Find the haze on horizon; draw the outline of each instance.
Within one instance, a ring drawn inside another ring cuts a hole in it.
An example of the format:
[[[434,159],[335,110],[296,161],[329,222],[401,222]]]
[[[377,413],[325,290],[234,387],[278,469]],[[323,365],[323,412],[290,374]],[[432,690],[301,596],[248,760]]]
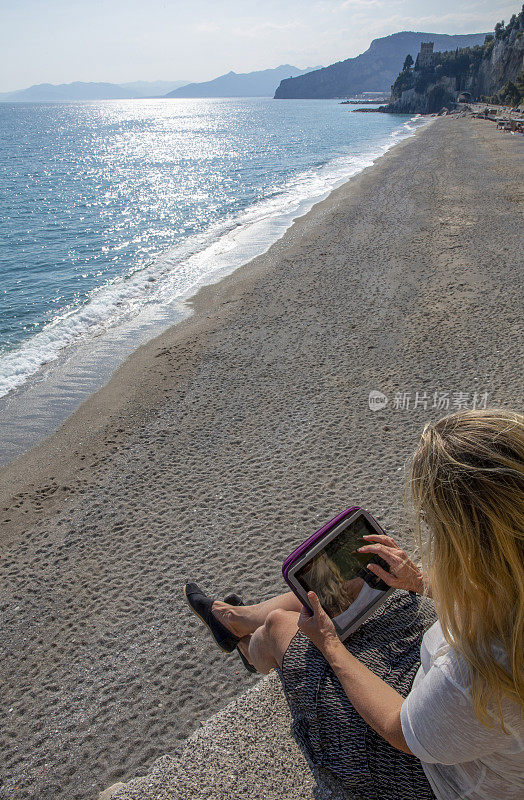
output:
[[[138,80],[172,80],[205,81],[229,71],[242,72],[265,69],[287,63],[302,67],[328,64],[362,53],[374,38],[405,30],[419,30],[453,34],[489,31],[499,19],[507,20],[520,9],[520,2],[490,2],[486,0],[459,4],[451,0],[281,0],[195,0],[190,4],[182,0],[49,0],[43,3],[39,0],[0,0],[0,91],[11,91],[39,83],[68,83],[74,81],[105,81],[116,83]]]

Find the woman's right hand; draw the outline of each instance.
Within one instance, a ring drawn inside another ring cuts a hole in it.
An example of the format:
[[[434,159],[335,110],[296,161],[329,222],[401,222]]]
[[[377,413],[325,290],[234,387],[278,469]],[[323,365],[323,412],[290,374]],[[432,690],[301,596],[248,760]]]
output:
[[[366,567],[389,586],[422,594],[424,590],[424,577],[422,572],[392,538],[386,535],[370,534],[362,537],[369,543],[359,548],[357,552],[362,553],[376,554],[386,561],[389,566],[389,573],[378,564],[370,563]]]

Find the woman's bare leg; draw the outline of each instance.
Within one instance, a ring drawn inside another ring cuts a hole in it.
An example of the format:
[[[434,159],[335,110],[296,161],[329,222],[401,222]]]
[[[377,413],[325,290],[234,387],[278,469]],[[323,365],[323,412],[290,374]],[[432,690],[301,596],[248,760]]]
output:
[[[242,606],[232,606],[221,601],[214,601],[212,608],[213,614],[230,632],[237,636],[244,637],[252,634],[265,623],[268,616],[274,611],[281,610],[289,612],[300,612],[302,605],[293,592],[288,592],[257,604]]]
[[[277,608],[269,612],[263,625],[257,628],[254,633],[243,638],[239,642],[238,647],[250,663],[262,674],[267,674],[277,667],[281,667],[284,655],[292,639],[298,631],[298,624],[299,613],[295,611],[289,611]]]

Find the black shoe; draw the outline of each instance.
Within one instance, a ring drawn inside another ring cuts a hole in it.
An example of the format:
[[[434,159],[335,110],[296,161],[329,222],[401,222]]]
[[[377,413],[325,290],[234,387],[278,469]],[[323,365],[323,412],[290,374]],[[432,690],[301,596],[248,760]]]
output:
[[[229,653],[234,651],[240,639],[233,634],[213,615],[212,610],[213,600],[206,595],[196,583],[187,583],[184,589],[184,593],[188,604],[192,610],[208,628],[216,643],[221,650]]]
[[[234,593],[230,593],[224,598],[224,602],[230,605],[237,606],[243,606],[244,604],[242,597]],[[248,672],[257,674],[256,668],[252,666],[237,646],[238,654],[244,666]]]
[[[235,606],[243,606],[244,604],[243,600],[241,596],[235,593],[232,593],[225,596],[223,600],[224,603]]]

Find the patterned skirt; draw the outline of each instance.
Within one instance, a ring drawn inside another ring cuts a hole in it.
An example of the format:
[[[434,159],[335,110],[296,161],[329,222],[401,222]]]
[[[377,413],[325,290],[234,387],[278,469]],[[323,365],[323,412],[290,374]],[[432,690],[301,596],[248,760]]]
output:
[[[278,671],[293,718],[292,732],[313,767],[327,770],[342,782],[360,800],[436,800],[418,759],[394,748],[373,730],[355,710],[334,673],[322,655],[302,632],[298,632],[292,640],[284,656],[282,669]],[[404,697],[409,693],[415,675],[420,665],[420,647],[423,634],[436,620],[433,601],[397,589],[387,600],[345,643],[348,650],[370,669]]]

